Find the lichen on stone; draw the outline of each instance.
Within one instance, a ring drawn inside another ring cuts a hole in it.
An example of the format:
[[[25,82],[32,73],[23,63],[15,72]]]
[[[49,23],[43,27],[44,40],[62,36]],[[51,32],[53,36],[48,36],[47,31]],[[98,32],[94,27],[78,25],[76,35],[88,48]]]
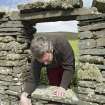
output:
[[[79,80],[94,80],[98,82],[102,82],[103,80],[102,74],[101,73],[97,66],[94,64],[85,63],[81,63],[79,68],[77,72],[77,76]]]

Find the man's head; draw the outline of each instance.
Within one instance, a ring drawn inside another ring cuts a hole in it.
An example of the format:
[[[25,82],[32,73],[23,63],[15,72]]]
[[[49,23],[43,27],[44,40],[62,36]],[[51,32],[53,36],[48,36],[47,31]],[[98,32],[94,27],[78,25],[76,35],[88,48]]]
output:
[[[47,39],[44,35],[42,36],[38,35],[40,36],[37,36],[32,40],[31,45],[31,49],[30,47],[33,57],[40,62],[46,64],[46,65],[50,63],[52,61],[53,57],[53,52],[52,54],[53,50],[53,46],[51,41]]]

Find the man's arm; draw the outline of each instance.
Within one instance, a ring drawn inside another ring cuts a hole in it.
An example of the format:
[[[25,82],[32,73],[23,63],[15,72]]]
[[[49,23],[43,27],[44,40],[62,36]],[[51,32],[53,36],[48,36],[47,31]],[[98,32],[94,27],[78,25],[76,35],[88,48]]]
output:
[[[33,60],[32,58],[31,63],[30,75],[27,76],[26,79],[24,83],[24,90],[23,91],[27,93],[29,94],[27,95],[32,95],[30,94],[34,91],[38,84],[40,80],[40,76],[41,66],[39,62],[37,62],[34,58]]]
[[[70,83],[73,78],[75,70],[75,59],[73,50],[71,46],[67,40],[65,38],[65,40],[61,42],[60,46],[61,46],[62,61],[62,66],[64,70],[61,82],[60,86],[66,89],[67,89]]]

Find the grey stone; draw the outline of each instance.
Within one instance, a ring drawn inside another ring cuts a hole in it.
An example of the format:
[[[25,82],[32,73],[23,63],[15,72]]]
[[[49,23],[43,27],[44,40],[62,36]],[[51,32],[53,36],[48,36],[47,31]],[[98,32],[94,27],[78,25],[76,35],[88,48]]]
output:
[[[93,35],[97,38],[105,38],[105,30],[102,30],[98,31],[93,31]]]
[[[97,67],[100,69],[105,70],[105,65],[103,65],[99,64],[101,65],[97,64]]]
[[[85,26],[79,27],[79,31],[85,31],[94,30],[105,29],[105,23],[96,23],[94,24]]]
[[[35,99],[33,98],[38,99],[40,99],[45,100],[58,102],[70,104],[77,104],[77,103],[79,100],[74,92],[70,89],[68,89],[65,93],[64,97],[58,97],[53,95],[53,91],[58,87],[54,86],[44,86],[42,87],[43,86],[39,87],[36,89],[35,90],[32,94],[32,98]]]
[[[2,56],[0,59],[1,60],[11,60],[12,61],[17,60],[21,60],[25,58],[27,56],[24,54],[18,54],[13,53],[9,54],[5,55],[7,56]]]
[[[105,38],[100,38],[96,40],[97,46],[97,47],[104,46],[105,46]]]
[[[104,57],[96,56],[86,55],[82,55],[84,56],[80,56],[79,60],[82,62],[97,63],[95,64],[99,63],[97,64],[103,64],[104,62]]]
[[[96,47],[96,41],[93,39],[87,39],[83,40],[80,40],[79,43],[79,49],[82,50],[80,49],[84,49],[91,48],[89,49],[94,48]]]
[[[12,41],[8,43],[0,43],[0,50],[3,51],[1,50],[6,51],[8,51],[9,50],[14,53],[15,51],[15,53],[22,50],[27,48],[27,43],[21,44],[17,42],[13,41]]]
[[[95,90],[90,88],[78,87],[78,93],[81,94],[86,94],[87,95],[96,93],[95,92]]]
[[[4,75],[12,74],[12,68],[8,67],[0,67],[0,74],[6,74]]]
[[[25,5],[21,4],[23,5],[18,5],[18,8],[21,10],[27,10],[27,11],[31,9],[34,9],[34,11],[40,9],[52,9],[56,8],[65,9],[72,8],[72,6],[76,6],[76,5],[78,6],[82,5],[82,0],[68,0],[70,1],[66,0],[65,1],[61,0],[55,0],[51,1],[52,0],[45,2],[41,1],[37,2],[39,1],[33,3],[23,4]]]
[[[9,22],[2,23],[0,26],[0,28],[12,28],[10,27],[15,28],[20,28],[24,27],[21,21],[7,21]]]
[[[0,28],[0,32],[23,32],[23,29],[19,27],[20,28],[14,28],[10,27],[12,28]]]
[[[83,55],[83,54],[90,55],[88,54],[92,55],[96,55],[94,56],[101,55],[105,55],[105,49],[93,48],[95,49],[90,49],[80,50],[80,54]]]
[[[5,82],[5,81],[10,82],[11,80],[11,83],[13,79],[12,76],[8,75],[6,75],[0,74],[0,80],[1,80]]]
[[[78,85],[82,87],[91,88],[95,89],[96,87],[97,82],[95,81],[78,81]]]
[[[22,85],[18,86],[20,85],[17,86],[17,85],[12,86],[14,85],[10,86],[12,85],[9,85],[8,89],[15,92],[22,92]]]
[[[91,31],[87,31],[83,32],[79,32],[81,33],[78,35],[80,35],[80,39],[88,39],[93,38],[93,35]]]
[[[6,60],[0,60],[0,66],[10,66],[8,67],[13,66],[21,66],[26,64],[27,62],[27,60],[25,59],[23,60],[18,60],[14,61]]]
[[[102,75],[104,79],[105,77],[105,71],[102,71]]]
[[[98,105],[100,104],[88,102],[80,100],[78,103],[78,105]]]
[[[5,37],[0,37],[0,42],[5,42],[3,43],[7,42],[5,43],[16,40],[11,36],[3,36]]]
[[[79,97],[81,100],[91,102],[98,103],[102,104],[105,103],[105,96],[103,95],[97,95],[95,94],[91,95],[87,95],[79,94]]]
[[[12,36],[21,35],[23,33],[17,32],[0,32],[0,36]]]
[[[86,21],[92,21],[100,19],[104,19],[103,20],[105,19],[105,14],[99,14],[101,13],[97,14],[91,14],[79,16],[77,16],[76,20],[83,22]]]
[[[97,84],[96,87],[95,92],[101,94],[105,94],[105,84],[103,83],[99,83],[101,84]]]
[[[103,0],[93,0],[93,2],[92,6],[97,8],[98,10],[99,11],[105,13],[105,1]]]

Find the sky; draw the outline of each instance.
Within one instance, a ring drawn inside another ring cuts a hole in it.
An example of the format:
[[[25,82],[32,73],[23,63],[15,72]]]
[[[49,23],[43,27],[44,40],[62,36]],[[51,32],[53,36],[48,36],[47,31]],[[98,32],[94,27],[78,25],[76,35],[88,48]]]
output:
[[[66,32],[78,32],[78,27],[77,26],[78,22],[76,21],[58,21],[56,22],[41,23],[38,23],[36,24],[37,32],[58,32],[60,31],[63,32],[61,31]],[[0,8],[4,8],[4,6],[7,11],[10,10],[17,10],[17,5],[20,4],[21,4],[34,1],[35,0],[0,0]],[[93,0],[83,0],[83,3],[84,7],[89,8],[90,8]]]

